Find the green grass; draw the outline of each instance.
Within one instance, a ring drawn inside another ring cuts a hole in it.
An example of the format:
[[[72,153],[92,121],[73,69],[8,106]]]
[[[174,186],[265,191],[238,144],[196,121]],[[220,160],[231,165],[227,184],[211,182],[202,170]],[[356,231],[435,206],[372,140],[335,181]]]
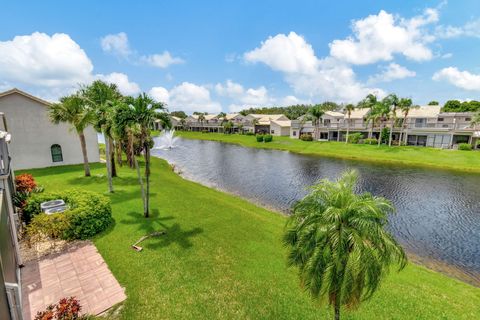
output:
[[[115,223],[112,228],[94,239],[95,244],[121,285],[125,287],[128,298],[122,312],[122,319],[327,319],[333,317],[329,307],[319,306],[300,288],[295,270],[286,267],[286,251],[280,243],[286,217],[254,205],[237,197],[217,191],[183,179],[175,174],[164,160],[152,159],[152,218],[143,219],[140,193],[135,172],[125,167],[119,169],[119,177],[114,179],[115,193],[110,195]],[[411,263],[406,269],[399,273],[392,271],[374,297],[354,312],[344,312],[345,319],[480,319],[480,289]],[[77,188],[105,193],[107,189],[104,165],[92,164],[92,177],[82,177],[82,165],[29,170],[47,191]],[[144,235],[157,230],[167,230],[166,236],[149,239],[142,243],[143,252],[135,252],[129,246]]]
[[[279,137],[275,136],[273,141],[269,143],[257,143],[254,136],[241,135],[235,134],[231,135],[214,133],[208,133],[177,131],[178,136],[189,139],[194,139],[218,141],[237,144],[248,147],[284,150],[304,154],[308,154],[373,162],[390,163],[394,164],[455,170],[480,173],[480,152],[476,151],[445,150],[432,148],[404,146],[400,147],[394,147],[358,144],[346,144],[342,142],[321,142],[315,141],[309,142],[287,137]]]

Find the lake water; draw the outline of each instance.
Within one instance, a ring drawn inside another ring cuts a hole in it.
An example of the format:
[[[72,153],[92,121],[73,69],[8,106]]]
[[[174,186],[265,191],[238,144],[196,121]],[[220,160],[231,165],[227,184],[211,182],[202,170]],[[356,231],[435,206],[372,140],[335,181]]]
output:
[[[151,154],[165,159],[176,166],[186,178],[200,183],[236,194],[262,205],[287,213],[293,204],[307,194],[306,188],[323,178],[336,178],[346,169],[353,168],[359,171],[359,180],[358,191],[367,191],[391,200],[397,209],[396,215],[392,215],[389,220],[389,229],[414,259],[436,269],[461,278],[477,285],[480,285],[480,174],[475,174],[378,164],[313,156],[302,155],[281,151],[249,148],[217,142],[181,139],[173,150],[154,150]]]

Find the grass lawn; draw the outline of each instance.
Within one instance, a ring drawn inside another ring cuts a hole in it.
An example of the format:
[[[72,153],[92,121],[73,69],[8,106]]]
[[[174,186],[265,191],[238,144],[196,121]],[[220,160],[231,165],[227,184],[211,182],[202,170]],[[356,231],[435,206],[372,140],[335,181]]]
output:
[[[476,172],[480,173],[480,152],[476,151],[446,150],[431,148],[402,146],[404,147],[394,147],[358,144],[346,144],[342,142],[308,142],[297,139],[292,139],[288,137],[274,137],[272,142],[268,143],[257,143],[254,136],[232,134],[191,132],[177,131],[176,134],[182,138],[218,141],[237,144],[248,147],[262,148],[284,150],[299,153],[310,154],[348,159],[354,159],[367,161],[419,166],[450,169],[462,171]]]
[[[295,270],[286,268],[285,250],[280,242],[286,217],[258,207],[242,199],[187,181],[176,175],[165,161],[152,158],[152,218],[143,219],[140,193],[135,172],[125,167],[118,170],[119,176],[114,179],[115,193],[110,195],[115,223],[112,228],[94,239],[95,244],[121,285],[125,287],[128,298],[122,313],[122,319],[328,319],[333,316],[329,308],[317,306],[299,286]],[[480,289],[412,264],[400,273],[391,272],[376,295],[354,312],[344,312],[344,319],[480,319]],[[82,165],[29,170],[47,191],[81,188],[106,194],[107,184],[104,165],[93,164],[91,178],[83,177]],[[166,236],[149,239],[142,243],[143,252],[135,252],[129,246],[143,235],[158,230],[167,230]]]

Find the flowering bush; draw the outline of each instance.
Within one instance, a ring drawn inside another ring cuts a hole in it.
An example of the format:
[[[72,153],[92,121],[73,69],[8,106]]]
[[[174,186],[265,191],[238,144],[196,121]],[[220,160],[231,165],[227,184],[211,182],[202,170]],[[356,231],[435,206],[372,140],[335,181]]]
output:
[[[82,308],[78,300],[73,297],[68,298],[63,298],[56,304],[52,304],[47,307],[45,311],[38,312],[34,320],[77,320],[88,319],[88,316],[84,315],[80,315],[81,308]]]
[[[18,175],[15,179],[16,191],[19,192],[32,192],[37,186],[37,185],[32,175],[27,173],[26,173]]]

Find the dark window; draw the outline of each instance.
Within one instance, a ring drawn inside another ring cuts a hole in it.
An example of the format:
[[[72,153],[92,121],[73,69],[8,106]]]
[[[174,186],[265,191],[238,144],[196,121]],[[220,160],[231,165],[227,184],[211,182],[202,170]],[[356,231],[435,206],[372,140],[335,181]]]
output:
[[[271,130],[271,134],[274,134],[274,130]]]
[[[296,131],[293,131],[293,136],[296,136]]]
[[[466,116],[465,121],[471,121],[471,118],[467,117]]]
[[[438,120],[439,122],[444,121],[444,118],[438,118]]]
[[[55,162],[62,162],[63,160],[62,150],[60,145],[56,144],[55,144],[51,146],[51,151],[52,161]]]

